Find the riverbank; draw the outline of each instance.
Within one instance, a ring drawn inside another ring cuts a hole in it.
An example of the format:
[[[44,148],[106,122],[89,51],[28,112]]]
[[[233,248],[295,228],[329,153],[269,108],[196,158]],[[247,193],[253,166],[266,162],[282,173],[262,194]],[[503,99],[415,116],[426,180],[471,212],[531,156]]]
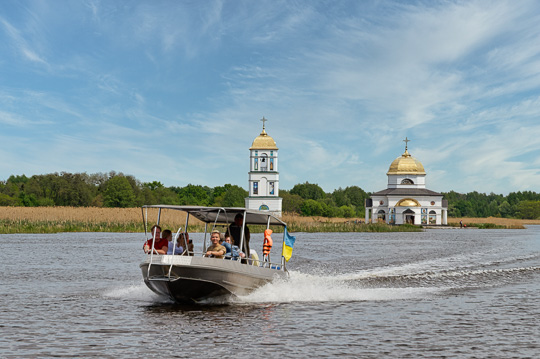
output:
[[[143,221],[143,213],[141,208],[108,208],[86,207],[0,207],[0,233],[47,233],[70,232],[124,232],[128,233],[144,231]],[[363,219],[312,217],[304,217],[294,214],[284,214],[282,218],[287,224],[290,232],[407,232],[422,231],[419,226],[392,226],[382,223],[364,224]],[[540,220],[520,220],[489,217],[491,218],[449,218],[448,223],[453,226],[459,226],[460,219],[469,227],[490,228],[480,224],[492,224],[497,226],[492,228],[522,228],[527,224],[540,224]],[[176,217],[169,216],[172,213],[164,213],[161,219],[162,227],[167,228],[178,228],[185,225],[185,213],[175,213]],[[203,224],[195,219],[190,221],[190,232],[199,232],[204,230]],[[157,219],[157,209],[148,209],[148,216],[151,221]],[[263,231],[262,227],[253,226],[249,228],[254,232]]]
[[[479,218],[474,218],[464,217],[462,218],[448,218],[448,225],[456,227],[460,227],[460,221],[468,227],[490,228],[491,225],[496,226],[491,228],[524,229],[526,225],[540,225],[540,220],[527,220],[521,219],[499,218],[495,217]]]
[[[70,232],[124,232],[128,233],[144,231],[143,220],[143,213],[141,208],[114,208],[80,207],[0,207],[0,233],[47,233]],[[290,232],[410,232],[423,231],[419,226],[390,226],[383,223],[365,224],[359,219],[349,219],[314,217],[304,217],[294,214],[284,214],[282,218],[287,224]],[[162,228],[177,228],[185,226],[186,214],[181,212],[164,211],[160,221]],[[193,232],[204,232],[204,224],[192,217],[188,231]],[[157,209],[148,208],[149,227],[157,217]],[[249,226],[252,232],[262,232],[265,228],[261,226]],[[276,233],[282,228],[275,228]]]

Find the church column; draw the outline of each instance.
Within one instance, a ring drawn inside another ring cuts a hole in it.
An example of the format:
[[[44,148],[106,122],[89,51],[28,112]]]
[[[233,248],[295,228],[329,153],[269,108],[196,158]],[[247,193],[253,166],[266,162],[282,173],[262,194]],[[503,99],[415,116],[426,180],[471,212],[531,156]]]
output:
[[[365,224],[368,224],[369,222],[369,212],[370,212],[369,208],[366,207],[365,210]]]
[[[447,210],[445,210],[443,208],[443,222],[442,220],[443,224],[442,222],[443,225],[447,225]]]

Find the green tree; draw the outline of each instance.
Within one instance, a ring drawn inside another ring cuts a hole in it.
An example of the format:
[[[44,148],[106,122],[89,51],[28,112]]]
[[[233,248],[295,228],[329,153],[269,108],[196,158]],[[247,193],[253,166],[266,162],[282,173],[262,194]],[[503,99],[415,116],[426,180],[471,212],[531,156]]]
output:
[[[3,193],[0,193],[0,206],[18,206],[21,204],[18,198],[14,198],[10,196]]]
[[[363,216],[365,209],[365,200],[371,196],[363,190],[357,186],[351,186],[344,189],[345,194],[349,200],[351,205],[356,209],[357,215]]]
[[[154,181],[149,183],[145,183],[141,186],[135,185],[134,187],[134,191],[137,195],[138,201],[137,205],[150,204],[141,199],[145,198],[144,194],[144,190],[148,190],[152,193],[153,201],[160,204],[177,204],[178,200],[177,194],[173,188],[169,188],[165,187],[162,183],[157,181]],[[142,187],[142,191],[138,188]]]
[[[212,192],[210,188],[197,185],[188,184],[188,185],[182,188],[177,189],[176,191],[178,194],[179,204],[184,205],[192,205],[209,206],[211,199],[211,194]]]
[[[326,197],[326,195],[322,188],[315,184],[311,184],[306,182],[303,184],[298,184],[293,187],[290,191],[291,194],[296,194],[305,199],[310,199],[315,200],[322,199]]]
[[[351,202],[345,191],[341,187],[337,189],[331,194],[331,197],[336,206],[340,207],[343,206],[347,206],[351,204]]]
[[[301,207],[301,211],[302,215],[307,216],[322,216],[323,214],[323,207],[321,203],[312,199],[306,199],[303,203]]]
[[[214,198],[214,206],[233,207],[245,207],[245,199],[249,193],[242,188],[236,185],[227,184],[223,187],[227,189],[224,191],[218,191],[221,192],[219,196]]]
[[[525,200],[517,203],[516,213],[516,217],[522,219],[540,219],[540,201]]]
[[[352,205],[348,206],[344,206],[346,205],[339,207],[341,214],[340,212],[340,217],[349,218],[355,217],[356,215],[356,211],[355,209]]]
[[[498,210],[502,217],[505,218],[510,218],[513,216],[514,216],[515,211],[514,207],[510,205],[508,201],[504,200],[499,206]]]
[[[110,207],[118,207],[122,208],[133,207],[135,200],[135,195],[132,187],[128,179],[124,176],[116,176],[109,179],[106,183],[106,188],[104,194],[104,202],[105,206]]]
[[[143,187],[140,192],[138,200],[139,204],[150,205],[154,205],[159,204],[159,202],[155,195],[155,194],[151,189],[147,187]]]
[[[301,207],[304,201],[304,199],[298,195],[296,194],[291,194],[287,191],[280,191],[280,196],[282,199],[282,210],[285,212],[289,212],[294,213],[301,214]]]
[[[160,188],[164,188],[164,186],[161,182],[157,181],[152,181],[154,182],[148,182],[143,184],[143,186],[148,188],[153,191]]]

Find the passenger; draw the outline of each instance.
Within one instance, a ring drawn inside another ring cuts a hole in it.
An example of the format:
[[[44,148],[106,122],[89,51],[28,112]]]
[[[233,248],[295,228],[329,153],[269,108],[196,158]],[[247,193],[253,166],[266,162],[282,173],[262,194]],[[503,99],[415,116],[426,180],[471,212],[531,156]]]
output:
[[[239,213],[235,215],[234,223],[230,225],[226,233],[232,236],[234,243],[240,246],[241,241],[241,237],[243,222],[243,214]],[[250,233],[249,228],[245,225],[244,233],[244,237],[243,248],[242,252],[246,253],[250,253],[249,240],[250,242]]]
[[[207,248],[205,256],[209,257],[218,258],[223,258],[226,253],[226,248],[219,243],[220,241],[220,232],[216,230],[211,233],[211,237],[210,239],[212,243],[212,245]]]
[[[230,236],[226,236],[225,239],[226,242],[231,244],[232,250],[232,254],[233,258],[239,258],[237,257],[244,258],[245,258],[245,256],[244,252],[240,251],[239,247],[236,245],[232,237]]]
[[[175,244],[172,240],[172,232],[171,234],[171,238],[169,241],[167,254],[172,255],[170,254],[180,255],[184,252],[184,248],[183,245],[185,242],[184,233],[179,233]],[[162,232],[164,235],[167,230],[166,230]]]
[[[167,240],[169,243],[172,242],[172,234],[171,230],[166,229],[161,232],[161,237]]]
[[[186,251],[184,251],[183,255],[187,255],[192,256],[194,255],[194,247],[193,242],[190,238],[189,240],[189,235],[186,231],[185,236],[186,237],[184,241],[185,244],[187,240],[186,249],[187,247]]]
[[[227,249],[227,254],[226,252],[225,258],[227,258],[235,260],[239,258],[245,258],[245,254],[239,250],[238,246],[234,245],[234,243],[230,235],[225,235],[225,237],[221,244]]]
[[[220,241],[219,243],[226,248],[226,252],[225,257],[227,259],[231,259],[232,255],[232,248],[231,244],[226,242],[223,234],[220,234]],[[230,238],[229,236],[226,238]]]
[[[154,241],[154,254],[166,254],[168,249],[168,243],[167,239],[161,237],[161,227],[155,224],[151,229],[151,233],[152,237],[146,241],[144,245],[143,244],[143,249],[145,253],[150,253],[152,249],[152,244]]]
[[[179,246],[183,248],[183,252],[180,254],[184,255],[188,255],[193,256],[194,245],[192,240],[190,240],[188,232],[183,232],[182,234],[181,232],[177,240],[177,246]]]

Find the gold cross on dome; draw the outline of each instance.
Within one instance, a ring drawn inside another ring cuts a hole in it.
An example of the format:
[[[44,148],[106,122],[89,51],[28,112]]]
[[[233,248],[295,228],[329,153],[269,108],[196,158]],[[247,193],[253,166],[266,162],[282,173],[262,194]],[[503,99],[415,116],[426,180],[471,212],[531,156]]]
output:
[[[269,120],[265,119],[264,115],[263,117],[260,121],[264,122],[263,123],[263,131],[265,128],[265,122]]]
[[[406,147],[405,150],[407,151],[408,142],[412,141],[410,140],[406,137],[405,140],[402,141],[406,143]]]

